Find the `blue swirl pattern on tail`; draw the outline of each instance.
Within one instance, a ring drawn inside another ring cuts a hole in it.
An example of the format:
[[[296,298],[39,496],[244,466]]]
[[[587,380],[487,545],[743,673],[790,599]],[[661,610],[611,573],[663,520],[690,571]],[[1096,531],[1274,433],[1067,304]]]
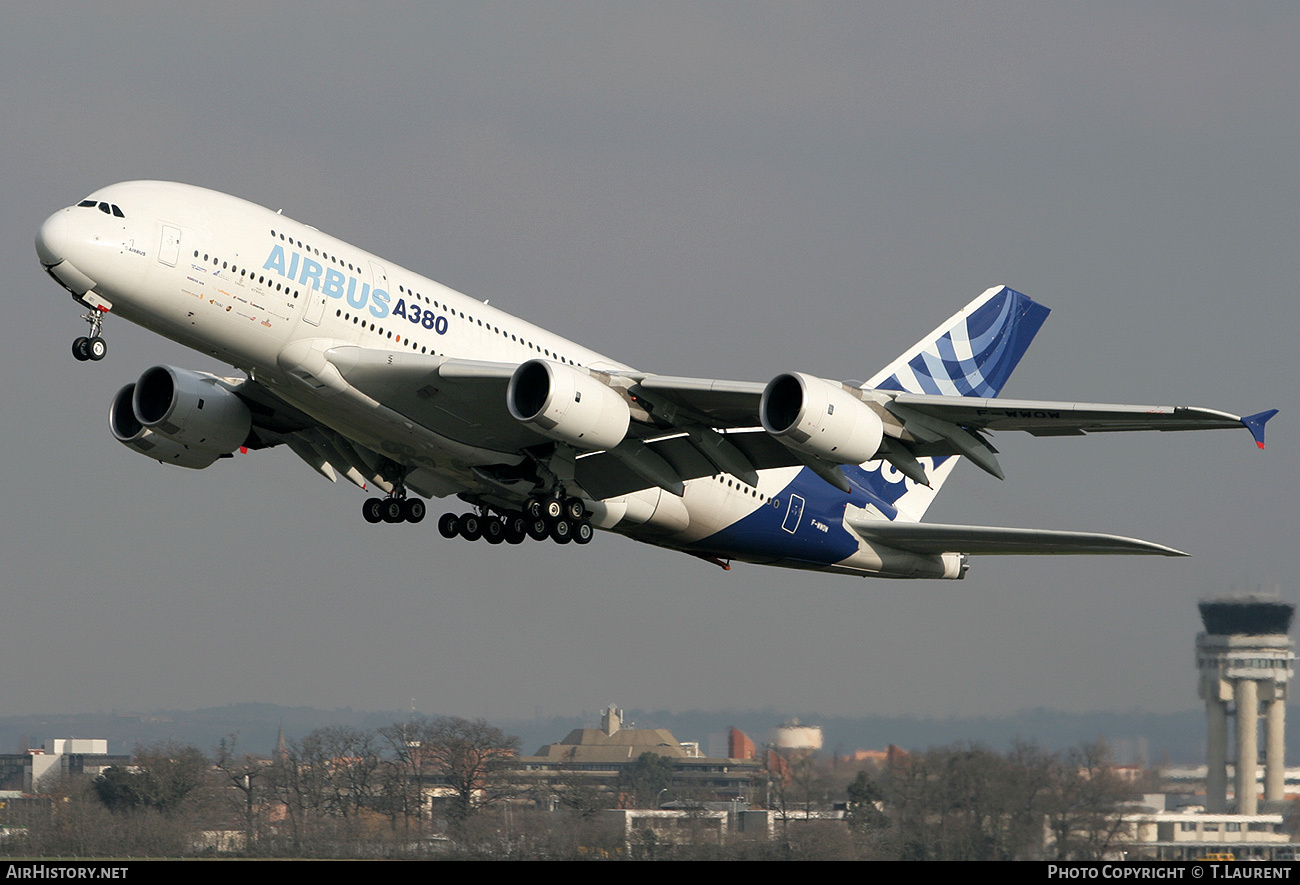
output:
[[[1023,294],[1004,286],[989,290],[921,341],[864,386],[926,394],[957,396],[996,397],[1021,359],[1050,311]]]

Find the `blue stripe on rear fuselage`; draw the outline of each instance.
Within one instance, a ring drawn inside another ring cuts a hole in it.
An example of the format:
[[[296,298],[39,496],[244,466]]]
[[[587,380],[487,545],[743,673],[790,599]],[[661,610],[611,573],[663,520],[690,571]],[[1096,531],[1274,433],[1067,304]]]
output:
[[[854,490],[846,495],[806,468],[801,470],[791,482],[756,510],[724,529],[691,545],[691,549],[731,556],[802,561],[819,564],[833,564],[846,559],[859,551],[859,538],[845,527],[843,517],[847,505],[862,508],[872,505],[892,521],[898,516],[894,505],[913,484],[888,463],[873,461],[870,469],[855,465],[844,466],[843,470]],[[793,495],[803,499],[802,511],[794,532],[787,531],[786,521]],[[932,470],[948,458],[922,459]]]

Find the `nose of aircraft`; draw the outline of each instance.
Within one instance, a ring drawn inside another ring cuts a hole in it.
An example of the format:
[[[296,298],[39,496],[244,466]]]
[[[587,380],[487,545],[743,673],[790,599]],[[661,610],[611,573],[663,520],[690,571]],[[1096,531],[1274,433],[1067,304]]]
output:
[[[69,224],[66,210],[62,210],[48,217],[38,231],[35,241],[36,250],[43,265],[52,266],[65,259],[69,233]]]

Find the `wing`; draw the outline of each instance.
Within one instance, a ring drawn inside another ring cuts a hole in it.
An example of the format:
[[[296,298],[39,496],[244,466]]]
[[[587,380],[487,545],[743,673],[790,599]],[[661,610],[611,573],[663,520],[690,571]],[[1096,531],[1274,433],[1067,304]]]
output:
[[[1094,533],[1014,528],[914,523],[850,517],[845,518],[850,528],[868,542],[876,542],[892,548],[920,554],[961,553],[973,555],[1053,555],[1086,554],[1110,555],[1123,554],[1179,557],[1189,555],[1170,547],[1128,537]]]
[[[1262,446],[1264,424],[1274,411],[1243,418],[1209,409],[994,399],[923,394],[869,388],[803,375],[782,375],[768,384],[596,370],[534,360],[547,367],[551,383],[578,383],[576,401],[603,401],[621,415],[621,428],[605,446],[580,446],[575,478],[594,497],[611,497],[655,485],[681,495],[686,480],[724,472],[756,485],[759,470],[803,464],[846,493],[851,487],[840,466],[884,459],[919,484],[931,484],[918,458],[963,455],[994,476],[1003,476],[986,432],[1017,429],[1041,436],[1144,430],[1191,430],[1246,426]],[[521,422],[508,405],[508,390],[521,365],[343,346],[325,348],[312,372],[324,384],[332,373],[344,387],[383,407],[375,419],[410,423],[484,453],[499,452],[503,462],[517,463],[523,451],[567,439],[544,421]],[[812,421],[814,439],[803,433],[801,421]],[[846,445],[824,443],[839,434]]]
[[[918,414],[974,430],[1022,430],[1037,436],[1083,435],[1089,432],[1140,431],[1181,431],[1247,427],[1262,448],[1264,423],[1277,413],[1276,409],[1243,418],[1226,412],[1190,406],[1158,406],[998,399],[916,394],[858,388],[859,396],[878,403],[896,416],[905,436],[908,420]],[[653,376],[644,376],[631,390],[656,410],[689,413],[722,427],[752,427],[760,425],[760,409],[764,385],[757,383]]]
[[[1259,446],[1263,448],[1263,424],[1277,412],[1273,410],[1244,418],[1216,410],[1186,406],[1151,406],[973,398],[910,394],[900,394],[893,398],[893,412],[906,415],[909,410],[971,429],[988,430],[1021,430],[1037,436],[1083,435],[1090,432],[1107,432],[1153,430],[1158,431],[1179,431],[1234,428],[1244,426],[1252,432]]]
[[[794,413],[796,405],[764,405],[782,395],[795,396],[792,382],[778,387],[785,378],[799,380],[799,402],[805,404],[816,398],[811,392],[820,386],[843,399],[840,390],[857,400],[850,408],[871,410],[882,423],[883,438],[878,456],[893,463],[908,477],[928,486],[928,479],[916,459],[925,456],[963,455],[997,478],[1004,476],[995,456],[997,451],[983,434],[992,431],[1024,431],[1037,436],[1078,436],[1092,432],[1205,430],[1246,427],[1260,448],[1264,447],[1264,424],[1276,413],[1276,409],[1244,417],[1209,409],[1186,406],[1155,406],[999,399],[921,394],[863,387],[804,376],[780,376],[760,391],[757,384],[645,375],[630,389],[653,415],[725,427],[763,426],[771,431],[781,412]],[[835,462],[814,451],[801,460],[834,483]]]

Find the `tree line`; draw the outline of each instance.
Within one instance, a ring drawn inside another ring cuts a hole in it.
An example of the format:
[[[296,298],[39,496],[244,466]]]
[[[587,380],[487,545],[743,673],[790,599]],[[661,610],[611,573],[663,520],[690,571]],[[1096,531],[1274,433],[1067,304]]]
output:
[[[481,720],[417,717],[372,731],[342,725],[317,729],[266,756],[249,752],[234,734],[221,741],[211,754],[172,742],[137,748],[130,766],[111,766],[96,777],[64,776],[39,784],[39,800],[9,805],[0,823],[10,828],[0,850],[10,855],[71,856],[109,855],[172,856],[231,852],[252,856],[329,856],[418,855],[440,848],[439,840],[467,832],[474,817],[508,795],[502,775],[518,752],[518,739]]]
[[[629,833],[604,808],[655,808],[669,800],[688,817],[714,797],[692,794],[674,783],[671,760],[646,753],[627,766],[614,784],[598,787],[577,769],[562,766],[524,783],[517,770],[518,740],[482,720],[413,718],[374,730],[340,726],[316,729],[268,756],[252,755],[232,734],[209,753],[169,742],[137,748],[131,765],[111,767],[95,777],[67,776],[40,785],[42,796],[0,810],[0,854],[55,857],[120,856],[379,857],[847,859],[939,860],[1016,859],[1098,859],[1117,849],[1126,836],[1120,811],[1136,788],[1118,777],[1103,743],[1089,744],[1059,755],[1020,743],[1004,754],[973,744],[898,755],[880,769],[812,755],[776,760],[751,784],[748,800],[732,808],[767,808],[775,819],[775,833],[733,833],[725,838],[687,821],[669,835],[646,828]]]

